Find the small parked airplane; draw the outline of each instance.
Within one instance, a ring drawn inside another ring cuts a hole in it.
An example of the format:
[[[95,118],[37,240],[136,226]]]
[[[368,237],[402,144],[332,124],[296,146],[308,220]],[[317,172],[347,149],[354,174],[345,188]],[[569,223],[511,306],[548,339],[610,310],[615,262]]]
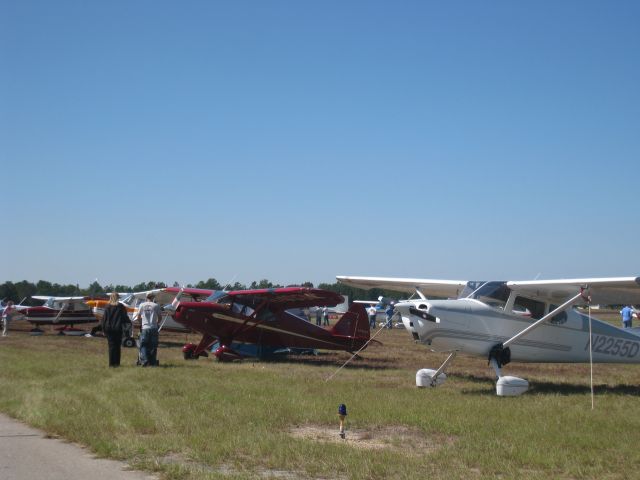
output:
[[[640,304],[640,277],[602,278],[520,281],[466,281],[373,277],[337,276],[340,282],[359,288],[382,288],[417,294],[418,298],[397,303],[394,308],[401,314],[403,322],[415,339],[437,352],[450,352],[449,356],[437,370],[421,369],[416,376],[417,386],[437,386],[446,380],[445,369],[459,351],[488,358],[498,377],[497,395],[518,395],[529,389],[526,380],[502,375],[501,368],[511,361],[536,362],[580,363],[589,361],[605,363],[640,363],[640,328],[622,329],[605,322],[593,319],[587,314],[572,307],[593,304]]]
[[[189,301],[198,302],[208,297],[215,291],[203,289],[168,287],[146,291],[127,293],[120,293],[120,302],[126,307],[129,317],[133,320],[141,303],[146,301],[147,294],[152,293],[154,296],[154,301],[162,306],[173,303],[172,302],[178,294]],[[189,332],[192,331],[181,324],[174,321],[172,317],[172,311],[168,312],[163,312],[159,330],[179,332]],[[100,299],[86,302],[91,306],[96,317],[101,321],[108,300]],[[126,346],[132,346],[136,343],[132,339],[127,342],[127,338],[131,338],[131,335],[124,339]]]
[[[39,327],[43,325],[60,325],[64,327],[58,330],[60,334],[73,335],[85,335],[85,331],[72,328],[74,325],[81,324],[93,323],[97,321],[89,305],[87,304],[86,297],[81,296],[67,297],[43,296],[32,296],[31,298],[45,302],[41,306],[31,306],[17,305],[16,308],[17,313],[16,320],[23,319],[31,323],[34,327],[31,331],[31,335],[41,335],[43,332]]]
[[[343,297],[336,293],[324,290],[298,287],[285,288],[216,292],[203,302],[184,302],[178,297],[172,307],[176,321],[191,329],[204,334],[199,344],[186,345],[183,351],[186,358],[197,358],[205,353],[217,340],[220,344],[214,353],[218,360],[233,360],[243,358],[242,354],[232,348],[233,341],[265,347],[341,350],[355,352],[368,342],[370,334],[367,316],[363,306],[355,303],[330,330],[315,325],[292,313],[293,309],[308,308],[314,306],[334,306],[343,302]]]

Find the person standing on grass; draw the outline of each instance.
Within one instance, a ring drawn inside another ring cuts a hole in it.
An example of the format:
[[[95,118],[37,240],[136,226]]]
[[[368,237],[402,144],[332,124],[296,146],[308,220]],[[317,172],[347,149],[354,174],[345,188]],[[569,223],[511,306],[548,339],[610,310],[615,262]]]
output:
[[[328,307],[324,306],[322,310],[323,324],[325,326],[329,326],[329,314]]]
[[[623,328],[631,328],[632,326],[633,309],[629,306],[624,306],[622,310],[620,312],[622,319]]]
[[[322,310],[320,307],[316,307],[315,315],[316,317],[316,324],[317,326],[321,326],[322,322]]]
[[[136,315],[135,320],[141,319],[141,329],[139,351],[139,364],[144,367],[149,366],[158,366],[157,358],[158,338],[159,332],[158,327],[162,311],[159,305],[154,302],[154,295],[150,291],[146,296],[146,301],[141,304]]]
[[[371,305],[368,310],[370,328],[374,328],[376,327],[376,323],[377,311],[375,306]]]
[[[15,306],[13,301],[9,300],[7,304],[2,313],[2,318],[3,328],[2,337],[6,337],[8,333],[8,327],[11,320],[16,310]]]
[[[393,328],[392,321],[392,320],[394,313],[394,309],[393,305],[389,305],[385,312],[386,314],[386,328],[389,329]]]
[[[123,329],[130,321],[125,306],[119,302],[119,295],[115,292],[111,292],[108,305],[105,308],[101,324],[102,330],[108,342],[109,367],[119,367],[121,358],[121,348]]]

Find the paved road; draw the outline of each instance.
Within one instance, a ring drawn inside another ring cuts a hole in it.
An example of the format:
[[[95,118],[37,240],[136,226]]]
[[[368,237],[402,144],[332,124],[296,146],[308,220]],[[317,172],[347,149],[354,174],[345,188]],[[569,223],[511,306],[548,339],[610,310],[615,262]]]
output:
[[[0,479],[5,480],[43,479],[54,480],[157,480],[157,477],[139,472],[125,470],[128,466],[121,462],[95,458],[90,452],[78,446],[55,439],[48,439],[44,437],[44,433],[16,421],[5,415],[0,414]]]

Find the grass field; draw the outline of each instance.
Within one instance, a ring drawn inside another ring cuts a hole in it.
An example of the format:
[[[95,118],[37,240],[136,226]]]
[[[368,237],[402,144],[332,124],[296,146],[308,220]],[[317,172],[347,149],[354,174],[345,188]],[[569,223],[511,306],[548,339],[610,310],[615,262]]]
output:
[[[536,364],[509,364],[504,373],[525,378],[532,384],[529,392],[518,398],[497,398],[491,370],[483,359],[459,356],[448,370],[449,381],[437,389],[416,389],[415,372],[422,367],[436,368],[445,357],[413,343],[405,330],[384,331],[378,337],[384,345],[373,345],[330,381],[325,381],[349,356],[344,353],[325,353],[278,362],[251,362],[222,364],[206,359],[186,363],[180,355],[185,335],[162,335],[159,357],[163,365],[154,369],[135,367],[136,349],[124,349],[121,369],[108,369],[105,339],[48,335],[31,338],[26,331],[12,331],[9,337],[0,339],[0,410],[56,436],[86,445],[99,456],[125,460],[134,468],[155,472],[163,478],[375,479],[380,478],[502,478],[623,479],[640,478],[640,366],[595,365],[595,410],[591,409],[588,365]],[[344,402],[348,408],[346,441],[338,437],[337,405]]]

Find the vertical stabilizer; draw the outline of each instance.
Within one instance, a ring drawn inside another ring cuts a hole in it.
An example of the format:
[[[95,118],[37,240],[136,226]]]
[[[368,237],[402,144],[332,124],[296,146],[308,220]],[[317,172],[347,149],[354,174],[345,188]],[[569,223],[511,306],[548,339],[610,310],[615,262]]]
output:
[[[352,338],[360,340],[368,340],[370,337],[370,330],[368,317],[365,309],[363,305],[358,303],[353,303],[349,309],[336,324],[331,331],[332,335]]]

